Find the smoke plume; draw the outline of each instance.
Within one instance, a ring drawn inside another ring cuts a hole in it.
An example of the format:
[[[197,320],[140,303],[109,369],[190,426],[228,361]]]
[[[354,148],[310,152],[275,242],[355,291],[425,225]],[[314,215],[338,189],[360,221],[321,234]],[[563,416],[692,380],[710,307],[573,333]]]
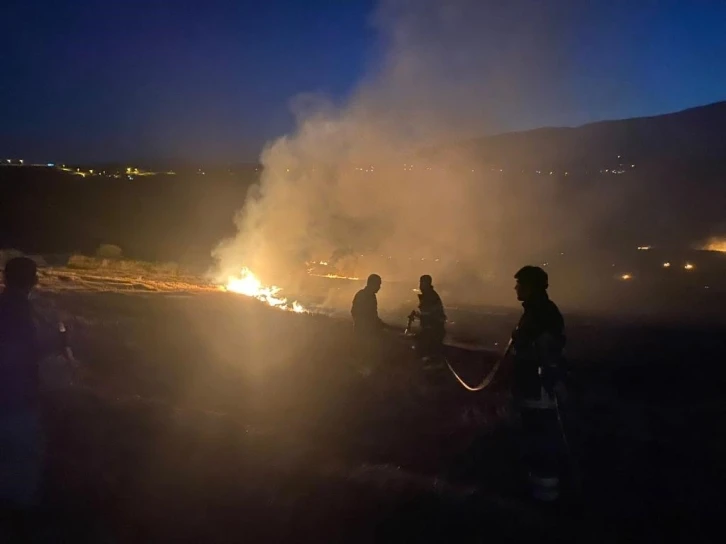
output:
[[[214,253],[223,278],[247,265],[266,281],[290,288],[306,261],[326,261],[344,268],[353,259],[359,277],[376,271],[388,279],[409,279],[413,285],[419,274],[433,273],[439,282],[465,274],[487,276],[505,269],[508,282],[515,262],[584,235],[612,195],[605,193],[583,193],[568,202],[575,209],[588,209],[587,217],[568,217],[568,226],[563,228],[563,211],[568,205],[562,186],[551,176],[546,183],[522,183],[498,165],[480,158],[477,148],[464,142],[503,126],[516,127],[519,118],[547,120],[567,98],[556,94],[553,81],[568,75],[567,53],[571,48],[562,29],[573,22],[577,10],[554,12],[546,2],[486,2],[479,0],[390,0],[382,2],[370,21],[378,30],[384,55],[341,106],[314,95],[299,97],[292,102],[297,121],[296,131],[269,144],[262,153],[263,174],[236,218],[239,235],[220,244]]]

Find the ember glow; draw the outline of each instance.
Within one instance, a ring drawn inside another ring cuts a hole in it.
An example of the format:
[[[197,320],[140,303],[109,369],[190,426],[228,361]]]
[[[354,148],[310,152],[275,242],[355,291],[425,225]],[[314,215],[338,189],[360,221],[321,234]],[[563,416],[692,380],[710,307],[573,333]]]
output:
[[[694,265],[687,263],[684,267],[685,270],[692,270],[694,269]]]
[[[307,272],[308,276],[332,279],[343,279],[347,280],[358,281],[359,277],[341,275],[326,261],[313,261],[305,263],[308,265]],[[320,268],[331,270],[333,271],[326,273],[321,273]]]
[[[626,281],[632,279],[632,275],[626,273],[621,276],[621,279]]]
[[[352,277],[334,274],[314,274],[310,273],[309,275],[315,277],[327,278],[332,279],[343,279],[348,280],[357,281],[361,278],[356,277]]]
[[[286,298],[277,296],[282,289],[276,286],[264,286],[260,280],[248,268],[244,267],[241,271],[239,277],[230,277],[224,288],[227,291],[236,293],[257,299],[273,307],[298,313],[302,313],[306,311],[304,307],[297,302],[288,303]]]

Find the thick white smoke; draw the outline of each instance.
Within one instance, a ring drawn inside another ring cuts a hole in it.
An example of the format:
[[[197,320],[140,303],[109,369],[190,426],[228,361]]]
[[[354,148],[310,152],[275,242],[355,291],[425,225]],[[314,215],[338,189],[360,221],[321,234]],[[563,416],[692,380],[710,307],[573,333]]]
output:
[[[296,100],[297,129],[267,146],[262,155],[263,175],[236,219],[239,235],[222,243],[214,252],[223,278],[247,265],[266,281],[289,287],[308,260],[342,261],[365,254],[367,261],[356,270],[361,277],[375,271],[385,276],[410,277],[413,284],[419,273],[435,273],[439,278],[466,270],[482,275],[504,261],[550,245],[554,226],[562,223],[561,192],[553,182],[520,188],[477,156],[477,149],[455,144],[488,132],[491,121],[500,126],[503,119],[531,116],[553,97],[550,82],[567,71],[562,25],[567,24],[568,14],[545,10],[543,2],[486,2],[480,1],[384,0],[373,18],[387,54],[374,72],[366,76],[342,107],[311,96]],[[584,222],[567,233],[581,237]],[[531,85],[540,85],[533,94]]]

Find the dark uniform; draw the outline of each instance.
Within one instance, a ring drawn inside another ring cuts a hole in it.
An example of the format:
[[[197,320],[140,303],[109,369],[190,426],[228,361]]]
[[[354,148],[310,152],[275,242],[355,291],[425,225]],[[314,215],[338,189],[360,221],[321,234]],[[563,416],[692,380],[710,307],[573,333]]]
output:
[[[440,354],[445,336],[445,324],[447,319],[441,298],[431,286],[423,291],[419,296],[419,315],[421,328],[418,337],[418,344],[421,355],[428,356]]]
[[[39,404],[39,373],[38,364],[41,356],[32,309],[28,296],[36,280],[36,268],[33,262],[25,258],[17,258],[7,262],[5,269],[6,288],[0,296],[0,500],[23,508],[32,505],[36,499],[41,480],[43,456],[43,438],[41,426]],[[20,288],[12,284],[21,282]]]
[[[36,328],[33,318],[31,304],[26,294],[12,291],[5,291],[0,296],[0,377],[0,413],[8,414],[29,409],[36,409],[38,402],[39,379],[38,364],[40,355],[38,346]]]
[[[352,304],[351,313],[353,320],[356,333],[363,335],[374,335],[380,332],[385,328],[385,323],[378,317],[377,302],[377,297],[375,292],[367,286],[356,293]]]
[[[354,297],[351,310],[357,339],[356,346],[356,355],[367,364],[375,363],[386,359],[389,354],[390,344],[384,337],[383,330],[391,328],[378,317],[377,293],[381,287],[382,279],[376,274],[372,274],[368,277],[366,287],[360,290]]]
[[[545,290],[523,302],[524,312],[512,337],[513,371],[513,396],[522,418],[525,463],[528,469],[533,494],[537,499],[552,500],[558,497],[560,457],[562,447],[554,388],[560,377],[562,354],[565,345],[564,320],[558,308],[549,298]]]

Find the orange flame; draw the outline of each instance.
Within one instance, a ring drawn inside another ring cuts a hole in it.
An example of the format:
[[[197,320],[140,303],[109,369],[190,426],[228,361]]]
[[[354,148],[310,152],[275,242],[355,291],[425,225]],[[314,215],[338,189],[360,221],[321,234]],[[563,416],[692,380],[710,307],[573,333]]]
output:
[[[276,286],[264,286],[249,268],[243,267],[238,277],[230,277],[227,282],[224,288],[225,290],[257,299],[273,307],[298,313],[306,312],[305,308],[296,301],[289,303],[286,298],[277,296],[282,289]]]
[[[703,249],[709,251],[722,252],[726,253],[726,237],[711,237],[702,248]]]

